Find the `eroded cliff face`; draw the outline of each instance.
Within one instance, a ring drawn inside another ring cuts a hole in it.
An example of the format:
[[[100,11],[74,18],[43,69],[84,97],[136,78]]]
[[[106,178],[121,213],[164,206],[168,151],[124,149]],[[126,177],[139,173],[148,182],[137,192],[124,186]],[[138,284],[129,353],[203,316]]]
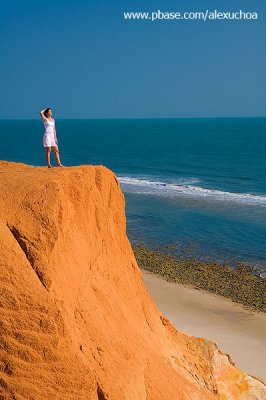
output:
[[[104,166],[85,165],[52,169],[2,161],[0,165],[0,304],[1,310],[0,333],[0,399],[105,400],[161,400],[180,399],[184,400],[239,399],[266,399],[265,385],[257,379],[249,376],[237,368],[228,356],[222,353],[214,342],[188,335],[176,330],[155,305],[143,283],[142,276],[126,234],[125,201],[115,174]]]

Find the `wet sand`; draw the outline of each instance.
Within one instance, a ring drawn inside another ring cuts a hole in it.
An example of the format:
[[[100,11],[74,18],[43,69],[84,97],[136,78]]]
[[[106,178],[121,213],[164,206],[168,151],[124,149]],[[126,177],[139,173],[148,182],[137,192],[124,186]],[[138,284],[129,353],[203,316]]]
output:
[[[177,329],[195,336],[215,340],[222,351],[230,354],[237,366],[245,372],[251,375],[261,377],[266,381],[266,362],[265,358],[266,350],[266,313],[249,312],[241,305],[233,302],[229,299],[205,291],[192,288],[173,282],[169,282],[154,274],[141,268],[144,283],[156,305],[160,310],[172,323]]]

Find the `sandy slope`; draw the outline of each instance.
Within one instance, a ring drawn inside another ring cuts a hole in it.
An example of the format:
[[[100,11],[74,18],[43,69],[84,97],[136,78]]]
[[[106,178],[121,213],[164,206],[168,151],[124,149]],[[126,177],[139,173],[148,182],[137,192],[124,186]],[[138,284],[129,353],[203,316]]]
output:
[[[104,166],[80,166],[50,169],[43,167],[32,167],[18,163],[0,162],[0,293],[1,318],[0,323],[0,399],[66,399],[157,400],[180,399],[184,400],[233,399],[266,399],[265,384],[236,368],[230,358],[219,350],[215,342],[196,338],[178,331],[155,305],[146,288],[126,234],[125,201],[115,174]]]

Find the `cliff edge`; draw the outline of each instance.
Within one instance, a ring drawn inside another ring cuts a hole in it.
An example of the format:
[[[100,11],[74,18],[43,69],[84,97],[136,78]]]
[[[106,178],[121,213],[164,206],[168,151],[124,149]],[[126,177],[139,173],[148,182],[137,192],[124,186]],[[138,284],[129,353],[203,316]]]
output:
[[[177,330],[155,305],[143,283],[141,271],[138,266],[126,233],[125,200],[116,176],[112,171],[101,165],[85,165],[51,169],[0,160],[0,309],[0,399],[68,400],[157,400],[266,399],[265,385],[261,380],[250,376],[239,370],[229,356],[220,351],[215,342],[191,336]]]

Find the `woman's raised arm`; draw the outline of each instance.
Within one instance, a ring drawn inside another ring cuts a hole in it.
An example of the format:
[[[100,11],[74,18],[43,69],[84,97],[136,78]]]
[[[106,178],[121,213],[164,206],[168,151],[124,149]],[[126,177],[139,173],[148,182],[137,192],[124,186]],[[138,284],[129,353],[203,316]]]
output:
[[[46,122],[47,120],[48,119],[44,116],[43,112],[44,114],[45,109],[44,109],[40,111],[40,114],[43,121]]]

